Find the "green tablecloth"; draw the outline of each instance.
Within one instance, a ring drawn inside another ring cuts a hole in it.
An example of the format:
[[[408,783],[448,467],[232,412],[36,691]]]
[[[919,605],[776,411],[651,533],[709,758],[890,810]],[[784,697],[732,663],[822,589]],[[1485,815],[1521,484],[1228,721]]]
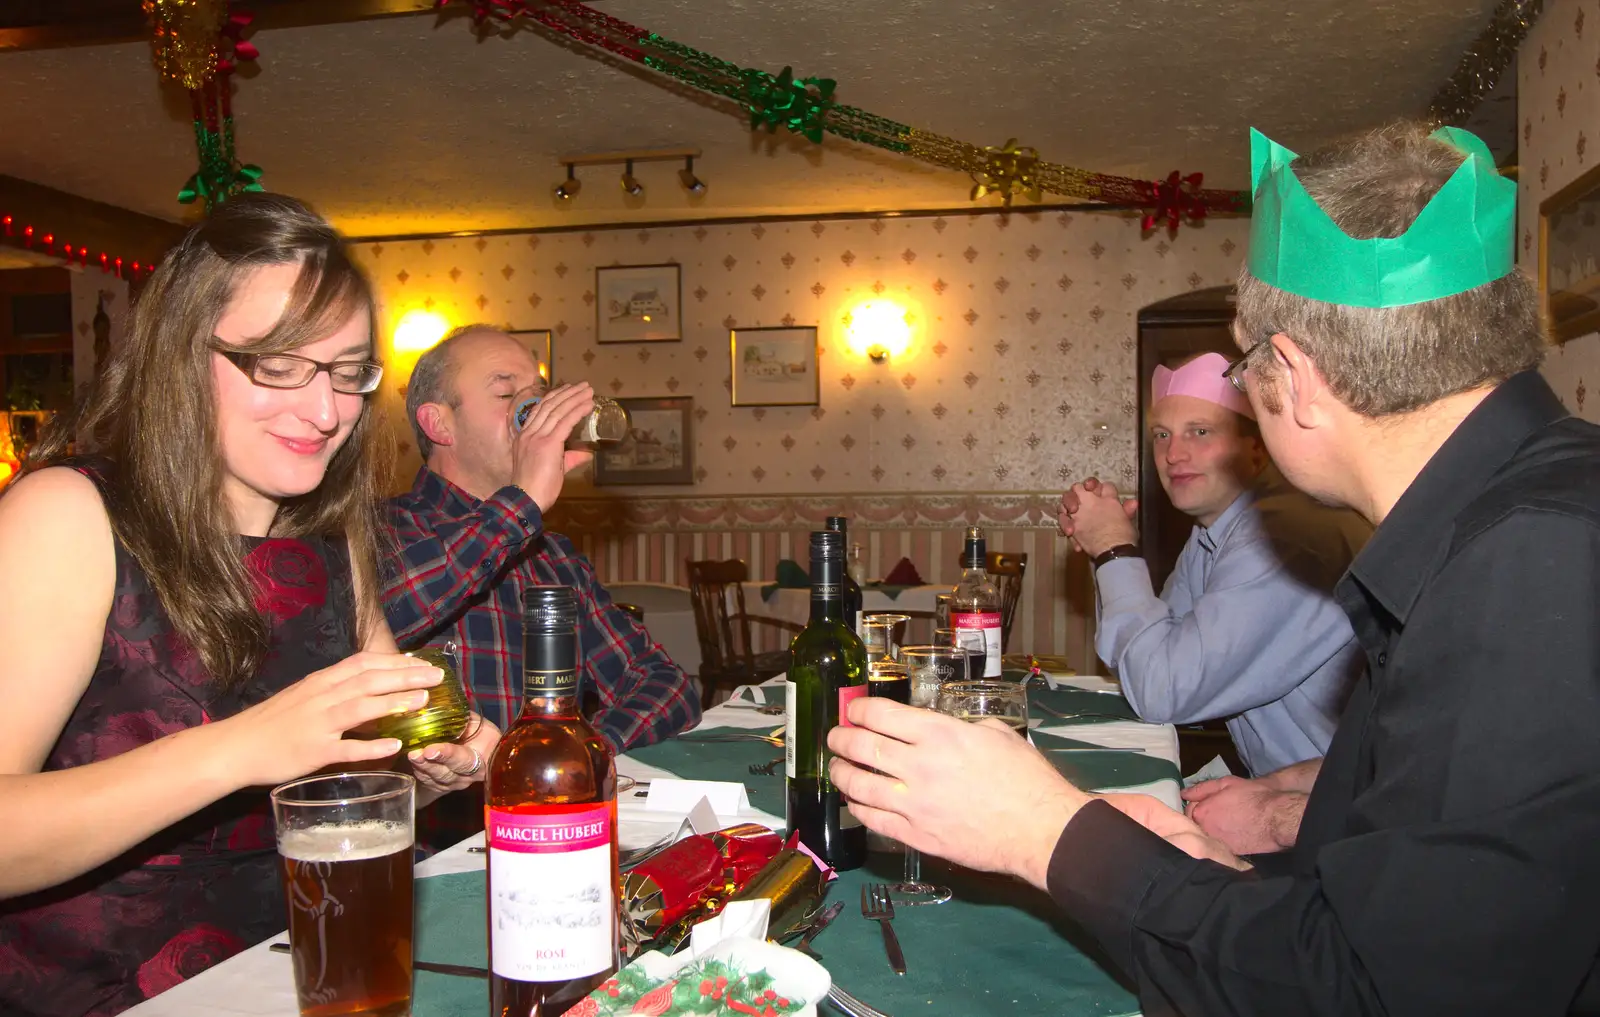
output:
[[[1097,961],[1095,947],[1041,893],[1015,880],[952,869],[936,859],[924,860],[924,878],[952,886],[957,898],[941,906],[899,908],[894,923],[906,954],[908,974],[896,977],[887,965],[876,924],[859,918],[860,892],[865,882],[899,880],[901,857],[896,853],[873,854],[866,869],[842,874],[830,887],[829,900],[844,900],[847,910],[815,943],[835,980],[848,991],[893,1017],[1003,1013],[1057,1017],[1106,1017],[1138,1013],[1136,997]],[[417,881],[417,959],[484,967],[486,960],[483,872],[433,877]],[[783,809],[783,777],[750,775],[748,765],[773,760],[780,750],[759,741],[696,743],[673,740],[631,752],[630,756],[688,779],[741,781],[754,791],[751,806],[778,815]],[[1179,776],[1175,764],[1155,756],[1113,751],[1050,753],[1051,748],[1092,746],[1088,741],[1034,732],[1035,742],[1065,774],[1083,789],[1131,786]],[[416,1017],[477,1017],[488,1009],[485,981],[418,972],[414,1009]],[[1029,693],[1063,711],[1132,714],[1122,699],[1093,693],[1045,690],[1036,686]]]

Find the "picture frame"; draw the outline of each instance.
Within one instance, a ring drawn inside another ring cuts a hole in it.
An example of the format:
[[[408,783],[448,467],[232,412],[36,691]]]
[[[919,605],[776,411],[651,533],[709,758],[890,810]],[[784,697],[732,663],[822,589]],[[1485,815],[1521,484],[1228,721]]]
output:
[[[682,301],[681,266],[675,262],[665,264],[597,267],[595,273],[596,341],[601,344],[682,341]]]
[[[777,406],[814,406],[820,403],[818,332],[817,326],[779,326],[732,329],[730,335],[731,404],[736,407]]]
[[[1558,343],[1600,330],[1600,166],[1596,166],[1539,203],[1538,291],[1552,336]]]
[[[553,357],[553,331],[548,329],[539,329],[517,330],[507,329],[506,333],[521,342],[539,362],[542,366],[541,372],[542,380],[548,387],[556,384]]]
[[[629,437],[616,446],[601,446],[596,451],[594,478],[595,486],[656,485],[691,485],[694,481],[693,397],[666,397],[662,398],[624,398],[616,400],[630,415]]]

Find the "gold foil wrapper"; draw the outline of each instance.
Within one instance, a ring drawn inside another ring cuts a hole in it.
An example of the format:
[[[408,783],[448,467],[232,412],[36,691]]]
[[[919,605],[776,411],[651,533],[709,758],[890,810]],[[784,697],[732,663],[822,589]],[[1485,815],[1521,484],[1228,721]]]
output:
[[[788,847],[782,851],[743,889],[731,896],[728,900],[753,900],[765,898],[771,901],[771,911],[768,928],[768,939],[777,942],[790,938],[804,928],[806,920],[822,903],[826,890],[826,874],[811,857],[795,847]]]

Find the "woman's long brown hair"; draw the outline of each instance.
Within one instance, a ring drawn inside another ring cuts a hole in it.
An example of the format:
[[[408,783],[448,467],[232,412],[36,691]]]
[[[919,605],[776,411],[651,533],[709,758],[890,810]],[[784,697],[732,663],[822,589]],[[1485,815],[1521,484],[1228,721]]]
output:
[[[342,239],[331,226],[294,199],[269,194],[244,194],[228,201],[187,234],[152,275],[134,307],[126,337],[113,351],[87,399],[71,417],[58,418],[28,458],[27,472],[63,462],[74,435],[78,451],[110,460],[103,488],[114,533],[147,575],[177,633],[193,647],[218,685],[233,689],[250,682],[269,651],[269,626],[254,605],[254,581],[243,560],[243,542],[223,491],[224,459],[219,442],[212,365],[214,329],[244,277],[261,266],[299,262],[302,267],[284,313],[272,331],[249,347],[254,352],[284,352],[329,336],[361,309],[372,310],[371,286],[346,255]],[[382,531],[378,505],[389,465],[389,441],[369,402],[315,490],[282,503],[272,524],[272,536],[344,536],[349,544],[361,607],[358,632],[362,644],[382,618],[376,569]]]

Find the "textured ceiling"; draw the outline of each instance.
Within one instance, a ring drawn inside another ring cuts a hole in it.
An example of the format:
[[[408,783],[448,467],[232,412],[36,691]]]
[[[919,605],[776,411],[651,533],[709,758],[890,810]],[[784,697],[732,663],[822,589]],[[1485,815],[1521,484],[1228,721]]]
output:
[[[984,145],[1018,138],[1055,162],[1144,177],[1201,170],[1212,187],[1246,184],[1245,129],[1254,124],[1293,149],[1397,116],[1418,114],[1487,20],[1495,0],[1159,0],[901,0],[894,2],[763,0],[605,0],[603,10],[744,66],[835,77],[840,101],[925,129]],[[739,215],[961,206],[970,185],[961,175],[832,138],[822,146],[752,131],[721,102],[668,86],[649,72],[530,34],[477,41],[464,21],[426,15],[256,33],[260,73],[241,82],[236,107],[240,155],[264,167],[269,187],[308,199],[350,234],[365,235]],[[169,219],[191,216],[173,197],[196,163],[186,99],[159,87],[146,44],[121,44],[1,53],[0,172]],[[695,168],[710,186],[704,198],[690,199],[668,163],[641,166],[645,195],[625,201],[611,167],[579,171],[586,187],[569,206],[552,198],[560,154],[682,145],[705,150]]]

